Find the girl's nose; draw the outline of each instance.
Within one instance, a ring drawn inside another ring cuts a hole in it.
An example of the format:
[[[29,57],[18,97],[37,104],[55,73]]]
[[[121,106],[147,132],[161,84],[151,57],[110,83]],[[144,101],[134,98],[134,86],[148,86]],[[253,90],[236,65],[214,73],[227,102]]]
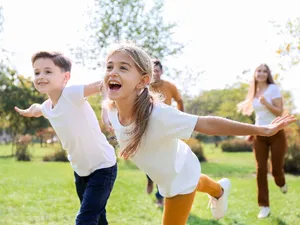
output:
[[[109,76],[111,77],[115,77],[119,75],[118,74],[115,70],[113,70],[109,72]]]

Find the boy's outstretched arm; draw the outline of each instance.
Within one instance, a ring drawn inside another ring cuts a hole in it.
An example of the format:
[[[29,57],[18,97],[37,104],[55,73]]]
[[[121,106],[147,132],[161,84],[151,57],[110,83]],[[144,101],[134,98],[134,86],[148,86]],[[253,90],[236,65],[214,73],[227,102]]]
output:
[[[250,135],[271,136],[275,134],[282,129],[291,123],[295,122],[296,118],[290,115],[286,115],[282,117],[277,117],[271,124],[264,126],[258,126],[250,124],[238,122],[220,117],[206,116],[201,116],[199,117],[194,130],[203,134],[220,136],[225,135],[240,136]]]
[[[42,106],[39,104],[35,103],[33,104],[27,109],[19,109],[19,108],[15,106],[14,109],[21,115],[25,117],[39,117],[43,115],[42,112],[42,108],[41,110]]]
[[[84,97],[86,97],[99,93],[103,92],[102,91],[103,83],[102,81],[98,81],[90,84],[85,85],[84,88]]]

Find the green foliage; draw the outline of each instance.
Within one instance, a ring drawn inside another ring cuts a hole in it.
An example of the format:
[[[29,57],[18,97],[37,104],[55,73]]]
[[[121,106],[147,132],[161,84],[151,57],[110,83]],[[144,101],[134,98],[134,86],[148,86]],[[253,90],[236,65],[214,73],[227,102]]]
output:
[[[206,116],[204,115],[220,116],[239,121],[249,123],[254,123],[254,116],[248,117],[250,116],[244,116],[237,112],[237,104],[245,99],[247,93],[248,85],[242,83],[238,83],[223,89],[217,89],[213,90],[205,91],[197,97],[189,100],[187,100],[186,107],[186,111],[192,114]]]
[[[31,159],[31,157],[28,150],[28,146],[30,143],[32,139],[33,138],[29,135],[24,135],[17,137],[16,148],[16,157],[18,161],[30,161]]]
[[[289,19],[286,23],[284,27],[280,25],[275,24],[275,26],[279,29],[279,33],[282,37],[283,40],[285,40],[279,47],[277,51],[277,53],[281,56],[282,60],[281,64],[280,64],[282,69],[287,69],[292,66],[299,64],[300,60],[300,53],[299,55],[300,43],[299,39],[300,37],[300,17],[293,19]]]
[[[232,139],[228,140],[225,140],[220,143],[221,144],[221,148],[223,152],[252,152],[252,143],[246,140],[242,139]]]
[[[4,18],[3,15],[3,8],[4,7],[0,6],[0,34],[2,33],[3,29]],[[0,35],[0,40],[1,40],[1,36]]]
[[[43,157],[43,161],[47,162],[51,161],[62,162],[67,162],[69,161],[67,157],[66,151],[62,149],[59,149],[57,150],[51,154],[48,154]]]
[[[190,139],[185,141],[189,146],[195,154],[199,160],[200,162],[204,162],[207,161],[206,157],[205,157],[203,149],[201,144],[200,141],[194,138],[190,138]]]
[[[98,59],[102,59],[105,54],[105,49],[112,43],[126,40],[135,41],[138,45],[142,47],[153,57],[159,58],[161,59],[166,56],[174,55],[181,52],[183,45],[172,40],[172,34],[176,24],[172,23],[165,23],[163,16],[163,12],[164,0],[154,0],[151,2],[144,0],[95,0],[93,9],[92,18],[88,28],[90,35],[89,40],[84,40],[83,44],[72,50],[76,58],[82,63],[86,65],[92,65],[93,61],[95,64],[93,68],[98,67],[102,62]]]
[[[42,117],[33,119],[19,116],[15,111],[13,107],[17,106],[21,108],[28,108],[31,104],[36,103],[42,103],[45,99],[45,97],[40,95],[35,89],[30,79],[22,76],[17,76],[15,71],[4,67],[0,72],[0,100],[1,118],[5,118],[5,120],[0,120],[0,127],[9,128],[8,131],[13,137],[17,134],[31,134],[35,133],[37,129],[48,127],[49,125],[48,121]]]
[[[296,174],[300,174],[300,143],[296,143],[298,144],[293,144],[288,147],[288,152],[285,159],[284,170],[289,173]]]
[[[285,132],[287,137],[288,143],[288,149],[287,153],[285,157],[285,163],[284,167],[285,171],[291,173],[296,174],[300,174],[300,124],[295,123],[285,128]]]

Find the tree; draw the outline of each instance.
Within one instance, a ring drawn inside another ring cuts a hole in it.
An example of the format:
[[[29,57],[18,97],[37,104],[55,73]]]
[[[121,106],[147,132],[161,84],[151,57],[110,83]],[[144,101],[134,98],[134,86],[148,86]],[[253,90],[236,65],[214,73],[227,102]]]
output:
[[[164,0],[152,0],[153,6],[150,6],[149,1],[143,0],[95,0],[94,11],[92,14],[92,19],[88,27],[89,36],[87,41],[85,39],[81,46],[71,50],[80,64],[94,68],[102,66],[102,60],[104,57],[106,48],[112,43],[127,40],[135,41],[138,45],[142,47],[153,57],[161,59],[167,56],[174,55],[181,52],[183,45],[172,40],[172,33],[177,24],[173,23],[165,23],[163,16],[163,12]]]
[[[293,20],[288,20],[284,27],[280,25],[274,25],[278,28],[279,32],[278,34],[284,37],[285,42],[280,45],[278,50],[277,51],[277,52],[283,60],[281,64],[280,64],[282,69],[286,69],[291,66],[299,64],[300,60],[300,17]]]
[[[42,117],[34,119],[22,117],[17,114],[14,109],[14,106],[17,106],[21,108],[26,108],[30,105],[36,102],[40,103],[44,101],[45,97],[40,95],[35,89],[30,79],[22,76],[17,76],[15,70],[6,69],[8,70],[0,71],[0,100],[1,118],[5,118],[5,122],[1,125],[8,129],[9,133],[14,137],[18,134],[34,134],[37,130],[41,128],[48,127],[49,125],[48,121]]]
[[[235,120],[250,123],[255,122],[253,117],[244,116],[237,112],[237,104],[245,99],[246,93],[247,95],[248,84],[242,83],[237,83],[222,89],[218,89],[206,91],[202,92],[202,94],[195,98],[188,101],[187,103],[186,110],[192,114],[201,115],[207,115],[220,116]]]

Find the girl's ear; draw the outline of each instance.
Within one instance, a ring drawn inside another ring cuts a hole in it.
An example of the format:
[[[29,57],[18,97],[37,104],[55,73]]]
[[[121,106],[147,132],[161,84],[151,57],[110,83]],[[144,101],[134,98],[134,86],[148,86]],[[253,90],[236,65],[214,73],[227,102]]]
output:
[[[140,81],[137,86],[137,88],[141,89],[147,87],[145,86],[149,85],[150,81],[150,76],[147,74],[146,74],[142,76]]]

